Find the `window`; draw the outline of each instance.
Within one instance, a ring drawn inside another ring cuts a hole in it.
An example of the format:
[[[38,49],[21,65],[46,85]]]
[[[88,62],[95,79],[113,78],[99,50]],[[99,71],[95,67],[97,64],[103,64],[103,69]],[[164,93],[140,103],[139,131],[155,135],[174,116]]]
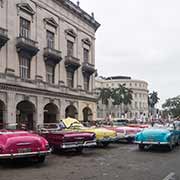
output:
[[[47,64],[46,66],[47,76],[47,82],[50,83],[54,83],[54,66],[52,65]]]
[[[67,83],[68,87],[73,88],[74,86],[74,71],[70,70],[68,70],[67,73]]]
[[[21,17],[20,20],[20,35],[21,37],[30,38],[30,21],[27,20]]]
[[[83,52],[84,62],[89,62],[89,50],[84,48]]]
[[[137,102],[135,100],[135,108],[137,108]]]
[[[26,79],[30,78],[30,60],[28,58],[24,57],[22,57],[18,58],[20,59],[19,66],[20,76],[22,79]]]
[[[49,31],[47,31],[47,47],[53,49],[54,49],[54,43],[55,45],[54,37],[54,33],[53,33]]]
[[[89,85],[90,77],[88,75],[84,75],[84,89],[85,91],[89,91]]]
[[[73,47],[74,45],[72,41],[67,40],[67,56],[73,56],[73,50],[74,52],[73,48],[74,49]]]

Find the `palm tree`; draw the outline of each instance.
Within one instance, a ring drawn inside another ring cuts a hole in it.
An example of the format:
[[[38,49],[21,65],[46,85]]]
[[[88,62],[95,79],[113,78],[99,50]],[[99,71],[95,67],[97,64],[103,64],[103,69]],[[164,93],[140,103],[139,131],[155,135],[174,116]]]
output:
[[[148,98],[148,102],[150,106],[150,107],[154,108],[157,103],[159,102],[160,98],[158,97],[158,93],[154,91],[151,93],[150,92]]]
[[[99,88],[98,90],[100,91],[99,98],[98,97],[99,101],[101,98],[102,104],[108,105],[109,104],[109,100],[111,96],[111,89],[109,88]]]
[[[149,93],[148,100],[148,104],[150,108],[150,111],[151,115],[155,115],[155,105],[159,102],[160,98],[158,97],[158,93],[154,91],[151,93]]]
[[[125,110],[128,111],[127,106],[130,104],[131,104],[133,98],[132,95],[133,91],[132,90],[125,87],[125,84],[121,85],[119,85],[119,87],[115,89],[112,90],[112,94],[111,97],[113,100],[113,105],[117,105],[121,106],[121,113],[122,111],[125,112],[124,106],[126,106],[126,108],[127,110]]]

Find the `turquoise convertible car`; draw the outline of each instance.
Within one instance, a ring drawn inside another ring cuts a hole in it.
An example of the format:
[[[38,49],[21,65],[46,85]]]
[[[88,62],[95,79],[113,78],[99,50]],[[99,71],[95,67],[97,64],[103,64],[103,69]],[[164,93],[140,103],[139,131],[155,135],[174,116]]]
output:
[[[172,150],[175,145],[179,145],[180,143],[180,122],[178,121],[171,124],[169,124],[169,125],[162,128],[158,128],[154,127],[146,129],[145,129],[139,133],[136,134],[135,139],[135,143],[139,145],[139,149],[142,150],[144,150],[144,148],[149,146],[152,145],[156,145],[163,146],[161,145],[167,146],[169,150]]]

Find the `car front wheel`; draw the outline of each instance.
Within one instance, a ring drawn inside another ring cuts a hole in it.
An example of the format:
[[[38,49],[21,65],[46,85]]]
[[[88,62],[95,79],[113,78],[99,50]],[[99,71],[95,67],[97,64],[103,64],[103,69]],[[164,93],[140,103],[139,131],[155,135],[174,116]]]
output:
[[[38,163],[43,163],[45,160],[45,156],[39,156],[37,160]]]
[[[143,144],[139,144],[139,150],[142,151],[144,150],[145,145]]]
[[[83,149],[83,147],[79,147],[77,148],[76,149],[77,154],[78,153],[82,153]]]
[[[168,146],[168,150],[171,151],[173,150],[173,144],[171,140]]]

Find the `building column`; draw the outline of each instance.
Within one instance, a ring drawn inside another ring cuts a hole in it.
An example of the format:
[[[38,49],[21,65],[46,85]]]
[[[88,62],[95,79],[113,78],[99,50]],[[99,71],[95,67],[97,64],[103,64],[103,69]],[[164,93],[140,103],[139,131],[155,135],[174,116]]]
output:
[[[42,96],[38,96],[37,101],[37,111],[36,109],[37,113],[37,120],[36,125],[38,126],[39,125],[43,125],[44,121],[44,108],[43,97]]]
[[[8,92],[7,95],[7,104],[6,108],[5,121],[7,128],[9,124],[16,124],[16,109],[15,96],[15,92]]]
[[[66,104],[67,104],[65,100],[63,98],[61,101],[60,111],[59,116],[60,114],[60,119],[64,119],[65,117]]]

